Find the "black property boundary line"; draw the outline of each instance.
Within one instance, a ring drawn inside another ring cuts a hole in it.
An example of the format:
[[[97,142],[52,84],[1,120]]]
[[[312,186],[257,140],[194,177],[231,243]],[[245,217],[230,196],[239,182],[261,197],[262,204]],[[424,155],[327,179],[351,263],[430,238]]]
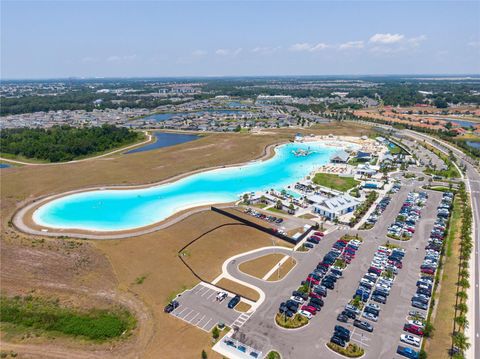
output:
[[[236,215],[216,207],[211,206],[211,210],[228,217],[249,226],[268,234],[274,236],[287,242],[291,244],[295,245],[307,235],[313,229],[318,229],[318,224],[315,226],[311,226],[309,230],[305,231],[298,239],[295,239],[285,235],[279,233],[270,228],[265,227],[258,224],[249,220]]]
[[[253,302],[257,301],[246,296],[240,295],[240,294],[213,283],[203,278],[198,274],[195,271],[183,258],[182,253],[191,245],[206,235],[220,228],[230,226],[247,226],[276,237],[286,241],[292,244],[296,244],[308,235],[313,230],[318,229],[318,224],[312,226],[300,236],[296,240],[288,236],[283,235],[274,231],[270,228],[264,227],[258,224],[213,206],[211,208],[212,211],[228,217],[237,221],[233,223],[228,223],[217,226],[203,233],[189,242],[177,251],[177,256],[196,278],[203,282],[240,296]]]
[[[199,274],[197,274],[193,268],[183,259],[182,252],[191,245],[206,235],[214,231],[223,227],[232,226],[244,226],[244,223],[226,223],[213,228],[203,233],[188,243],[177,252],[177,256],[196,278],[203,282],[219,288],[223,290],[234,294],[249,300],[253,302],[257,302],[253,299],[235,292],[231,290],[218,285],[219,284],[214,284],[207,280],[202,278]]]

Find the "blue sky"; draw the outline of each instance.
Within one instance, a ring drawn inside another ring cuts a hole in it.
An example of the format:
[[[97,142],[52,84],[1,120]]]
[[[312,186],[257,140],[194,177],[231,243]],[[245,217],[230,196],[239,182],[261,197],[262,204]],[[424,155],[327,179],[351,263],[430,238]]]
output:
[[[197,76],[280,75],[414,74],[480,74],[480,1],[315,1],[305,2],[243,1],[190,2],[138,1],[15,1],[3,0],[1,7],[1,78],[50,78],[76,76],[86,77]]]

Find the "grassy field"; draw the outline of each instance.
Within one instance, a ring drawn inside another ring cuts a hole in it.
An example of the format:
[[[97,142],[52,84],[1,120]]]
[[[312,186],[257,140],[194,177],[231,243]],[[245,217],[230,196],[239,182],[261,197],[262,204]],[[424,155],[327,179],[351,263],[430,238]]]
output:
[[[58,295],[81,308],[88,308],[99,300],[99,294],[108,294],[106,301],[111,305],[122,298],[138,309],[138,326],[130,340],[113,348],[86,347],[58,340],[49,344],[60,350],[65,348],[65,357],[74,352],[79,356],[92,355],[90,350],[95,350],[94,355],[106,358],[143,358],[175,357],[180,351],[184,357],[198,357],[202,349],[206,350],[209,358],[221,358],[210,350],[211,339],[209,334],[163,313],[165,302],[173,294],[194,286],[199,282],[177,257],[177,251],[198,235],[228,221],[210,212],[198,213],[164,230],[124,240],[94,241],[75,241],[62,238],[43,238],[26,236],[13,231],[9,222],[14,211],[26,201],[45,195],[92,186],[153,183],[187,172],[215,166],[239,163],[261,156],[266,145],[290,140],[298,131],[306,134],[369,135],[371,128],[339,123],[333,123],[300,130],[283,129],[260,135],[228,134],[211,134],[195,141],[152,151],[135,153],[125,156],[118,154],[100,159],[66,165],[28,166],[15,167],[2,172],[0,209],[2,213],[1,228],[2,291],[7,294],[33,291]],[[228,231],[214,231],[208,241],[199,241],[192,249],[188,258],[205,276],[212,278],[218,273],[225,257],[262,246],[255,238],[245,243],[247,232],[236,236],[239,226]],[[142,284],[136,284],[136,279],[147,275]],[[183,333],[173,337],[164,333]]]
[[[458,196],[455,200],[455,206],[452,215],[448,233],[446,239],[444,262],[440,289],[435,298],[437,305],[435,316],[432,323],[435,329],[433,337],[426,341],[424,349],[430,358],[446,359],[449,358],[448,351],[451,346],[451,333],[453,326],[453,321],[455,310],[456,292],[457,274],[459,262],[459,258],[461,218],[461,208]]]
[[[239,269],[243,272],[250,275],[260,279],[280,261],[285,255],[278,253],[274,253],[270,254],[248,261],[244,262],[239,265]]]
[[[135,319],[129,312],[122,310],[109,311],[103,310],[95,310],[83,311],[59,305],[57,301],[51,301],[38,297],[33,297],[29,296],[25,297],[10,297],[2,296],[0,299],[0,322],[23,328],[27,331],[30,327],[37,331],[43,331],[47,332],[51,335],[56,333],[71,336],[77,336],[96,341],[103,341],[128,336],[128,334],[135,326]]]
[[[290,257],[290,258],[285,261],[280,267],[279,270],[275,271],[271,276],[266,279],[269,281],[275,281],[283,279],[290,271],[296,264],[296,263],[295,259]]]
[[[313,181],[314,183],[320,185],[344,192],[354,187],[360,183],[351,177],[342,177],[335,174],[318,173],[314,176]]]

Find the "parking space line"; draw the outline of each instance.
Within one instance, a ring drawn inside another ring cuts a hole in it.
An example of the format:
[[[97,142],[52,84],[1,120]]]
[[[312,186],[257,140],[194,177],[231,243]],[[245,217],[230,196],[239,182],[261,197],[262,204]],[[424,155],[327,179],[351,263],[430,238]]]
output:
[[[192,289],[192,293],[195,294],[196,294],[202,290],[204,287],[205,289],[205,287],[199,284],[194,288]]]
[[[208,290],[208,288],[204,286],[200,286],[202,287],[195,293],[193,294],[199,295],[206,290]]]
[[[171,313],[175,316],[179,317],[181,314],[182,313],[186,310],[190,308],[186,307],[184,307],[182,311],[181,309],[181,311],[176,313],[175,312]]]
[[[195,312],[192,308],[192,310],[190,312],[183,317],[179,317],[185,320],[186,321],[188,321],[186,318],[191,314]]]
[[[197,314],[195,316],[188,320],[188,323],[189,321],[192,325],[194,323],[192,322],[196,319],[195,318],[200,315],[200,312],[197,312]]]
[[[208,300],[217,293],[214,291],[207,297],[207,301]]]
[[[195,323],[196,326],[201,327],[200,324],[206,316],[205,313],[202,318]]]
[[[205,323],[207,324],[204,324],[201,328],[205,330],[205,328],[212,320],[212,318],[211,318]]]
[[[201,298],[202,297],[206,294],[211,292],[209,291],[213,291],[211,289],[207,288],[207,290],[201,294]]]

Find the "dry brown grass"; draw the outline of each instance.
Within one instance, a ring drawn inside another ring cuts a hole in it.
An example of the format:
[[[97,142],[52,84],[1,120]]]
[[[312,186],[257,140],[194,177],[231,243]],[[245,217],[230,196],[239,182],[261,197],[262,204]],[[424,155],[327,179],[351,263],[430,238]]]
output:
[[[177,251],[191,240],[205,231],[227,221],[225,217],[209,212],[198,213],[164,230],[124,240],[94,241],[82,241],[85,250],[74,249],[62,250],[65,239],[45,239],[44,244],[32,247],[33,237],[19,234],[8,225],[15,210],[36,197],[87,187],[103,185],[154,183],[193,170],[248,161],[261,156],[266,145],[290,139],[297,130],[293,129],[260,136],[241,134],[213,134],[199,140],[169,148],[123,156],[119,155],[101,159],[65,165],[15,167],[2,172],[1,190],[2,236],[2,291],[11,294],[32,292],[55,295],[85,306],[95,304],[94,298],[110,290],[121,296],[131,295],[135,301],[143,304],[138,314],[143,331],[136,332],[137,338],[122,346],[104,350],[95,347],[95,356],[107,358],[116,357],[168,358],[177,357],[180,352],[184,358],[198,358],[202,349],[207,351],[209,358],[219,358],[211,349],[211,339],[209,334],[163,313],[163,305],[172,294],[193,286],[199,282],[177,257]],[[222,263],[228,256],[263,245],[264,240],[248,230],[234,234],[235,230],[215,231],[209,239],[194,244],[188,259],[207,277],[212,278],[217,274]],[[79,352],[91,350],[80,345],[46,340],[41,347],[25,347],[32,342],[21,342],[26,353],[60,350],[65,347],[67,352],[73,353],[73,346]],[[354,135],[368,132],[349,123],[301,131],[305,133]],[[135,284],[135,278],[146,276],[142,284]],[[116,297],[106,299],[110,305],[119,302]]]
[[[239,265],[239,269],[243,272],[254,277],[261,279],[285,256],[279,253],[274,253],[259,257],[249,261],[243,262]]]
[[[234,309],[239,312],[244,312],[242,313],[249,311],[251,307],[252,306],[248,304],[242,301],[241,301]]]
[[[245,297],[254,301],[257,301],[259,298],[259,293],[256,291],[239,283],[226,278],[222,278],[217,284],[219,286],[231,292],[237,293],[241,296]]]
[[[221,274],[221,267],[224,261],[236,254],[248,251],[254,248],[258,248],[271,245],[272,241],[272,237],[251,227],[241,225],[217,213],[213,214],[216,223],[235,223],[235,225],[222,227],[204,236],[187,248],[186,262],[204,279],[211,281]]]
[[[296,265],[296,261],[294,258],[290,257],[280,266],[279,270],[275,271],[269,278],[266,279],[269,281],[275,281],[283,279],[295,266]]]

